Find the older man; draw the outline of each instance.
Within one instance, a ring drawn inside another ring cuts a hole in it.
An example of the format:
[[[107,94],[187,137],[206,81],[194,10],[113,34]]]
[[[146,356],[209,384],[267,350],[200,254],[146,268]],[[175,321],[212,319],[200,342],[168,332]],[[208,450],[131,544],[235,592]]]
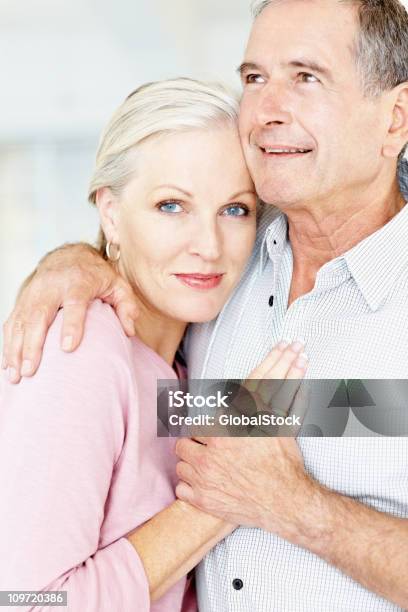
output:
[[[398,0],[276,0],[257,4],[255,22],[240,72],[244,88],[240,126],[244,152],[261,199],[277,206],[265,208],[253,261],[232,300],[214,323],[194,327],[188,342],[189,371],[193,378],[245,377],[279,339],[304,337],[310,360],[309,378],[407,378],[408,366],[408,209],[396,177],[398,160],[408,140],[408,15]],[[405,438],[370,437],[349,438],[207,439],[178,441],[178,496],[205,510],[243,525],[209,554],[198,570],[199,609],[205,612],[326,610],[378,611],[408,607],[408,442]],[[29,374],[38,364],[38,346],[45,332],[45,322],[33,326],[32,306],[50,275],[43,264],[8,323],[5,361],[17,381],[22,356]],[[58,273],[61,289],[49,300],[45,320],[52,318],[55,305],[68,304],[65,328],[68,349],[77,346],[85,301],[96,295],[109,294],[111,302],[125,304],[118,293],[126,291],[100,263],[100,273],[67,287],[77,272]],[[69,267],[69,254],[61,253],[47,265]]]

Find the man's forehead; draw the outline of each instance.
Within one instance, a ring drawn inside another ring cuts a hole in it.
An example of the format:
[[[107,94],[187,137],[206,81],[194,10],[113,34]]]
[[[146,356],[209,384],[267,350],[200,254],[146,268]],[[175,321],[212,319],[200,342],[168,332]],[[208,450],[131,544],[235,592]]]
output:
[[[256,18],[251,31],[245,55],[247,61],[259,62],[263,57],[266,61],[265,53],[271,52],[275,57],[281,57],[288,53],[287,62],[293,61],[293,56],[299,57],[317,54],[321,63],[329,63],[334,53],[342,54],[346,50],[353,51],[358,27],[357,12],[352,4],[340,3],[335,0],[277,0],[266,7],[262,13]]]

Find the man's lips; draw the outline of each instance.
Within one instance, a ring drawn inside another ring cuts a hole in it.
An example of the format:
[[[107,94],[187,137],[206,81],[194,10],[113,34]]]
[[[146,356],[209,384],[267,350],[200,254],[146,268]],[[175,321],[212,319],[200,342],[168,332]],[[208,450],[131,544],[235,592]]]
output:
[[[224,274],[222,273],[205,274],[197,273],[192,273],[188,274],[174,274],[183,284],[195,289],[203,289],[201,290],[211,289],[217,287],[221,282],[222,278]]]
[[[292,145],[268,144],[258,144],[258,146],[264,155],[268,157],[281,158],[297,157],[305,155],[313,151],[310,148]]]

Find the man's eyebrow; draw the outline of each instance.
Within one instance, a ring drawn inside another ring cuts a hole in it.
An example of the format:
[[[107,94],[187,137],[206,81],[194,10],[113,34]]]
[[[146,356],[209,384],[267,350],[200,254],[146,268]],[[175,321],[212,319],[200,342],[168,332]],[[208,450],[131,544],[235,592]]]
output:
[[[307,58],[299,58],[288,63],[289,66],[309,70],[318,73],[325,77],[329,80],[333,81],[332,75],[329,69],[315,61]],[[243,62],[237,69],[238,75],[242,77],[245,73],[249,71],[262,72],[261,66],[253,62]]]
[[[309,70],[316,72],[326,77],[327,79],[332,80],[332,75],[329,69],[315,61],[310,59],[304,58],[300,58],[300,59],[289,62],[289,66]]]
[[[251,70],[254,71],[259,72],[261,71],[261,67],[255,63],[249,62],[243,62],[237,69],[237,71],[238,75],[242,77],[244,73]]]

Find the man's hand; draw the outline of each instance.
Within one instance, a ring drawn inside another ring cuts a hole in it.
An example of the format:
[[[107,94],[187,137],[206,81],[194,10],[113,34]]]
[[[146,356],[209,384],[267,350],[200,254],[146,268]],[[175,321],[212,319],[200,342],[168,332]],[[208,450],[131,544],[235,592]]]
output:
[[[30,376],[34,374],[39,365],[47,331],[60,308],[64,308],[64,316],[61,341],[62,349],[68,352],[75,350],[82,340],[87,309],[92,300],[99,298],[113,306],[127,334],[131,336],[135,334],[134,321],[138,315],[138,308],[134,294],[128,283],[118,275],[112,266],[104,260],[97,250],[87,244],[65,245],[47,255],[25,282],[20,292],[14,309],[4,326],[4,343],[2,365],[3,369],[7,368],[10,381],[16,383],[24,376]]]
[[[232,523],[269,529],[273,526],[273,530],[283,536],[292,538],[299,514],[299,507],[304,506],[306,497],[311,494],[315,484],[306,473],[302,456],[294,437],[250,437],[240,438],[199,437],[192,439],[182,439],[177,442],[176,451],[181,460],[177,466],[177,473],[181,481],[176,488],[177,496],[203,510]],[[271,380],[302,380],[307,363],[305,356],[299,354],[304,347],[298,342],[290,346],[280,343],[251,374],[244,385],[265,403],[269,403],[268,394],[272,396],[272,406],[287,414],[294,399],[290,393],[276,393],[276,386]],[[292,390],[296,390],[296,385],[291,385]]]
[[[300,508],[304,508],[308,498],[312,495],[315,484],[306,473],[302,457],[296,442],[293,438],[265,438],[209,438],[181,439],[177,442],[176,451],[181,460],[177,466],[177,473],[181,481],[177,486],[176,493],[178,498],[190,503],[200,509],[232,523],[271,530],[287,539],[293,540],[296,535],[295,531],[302,529]]]

